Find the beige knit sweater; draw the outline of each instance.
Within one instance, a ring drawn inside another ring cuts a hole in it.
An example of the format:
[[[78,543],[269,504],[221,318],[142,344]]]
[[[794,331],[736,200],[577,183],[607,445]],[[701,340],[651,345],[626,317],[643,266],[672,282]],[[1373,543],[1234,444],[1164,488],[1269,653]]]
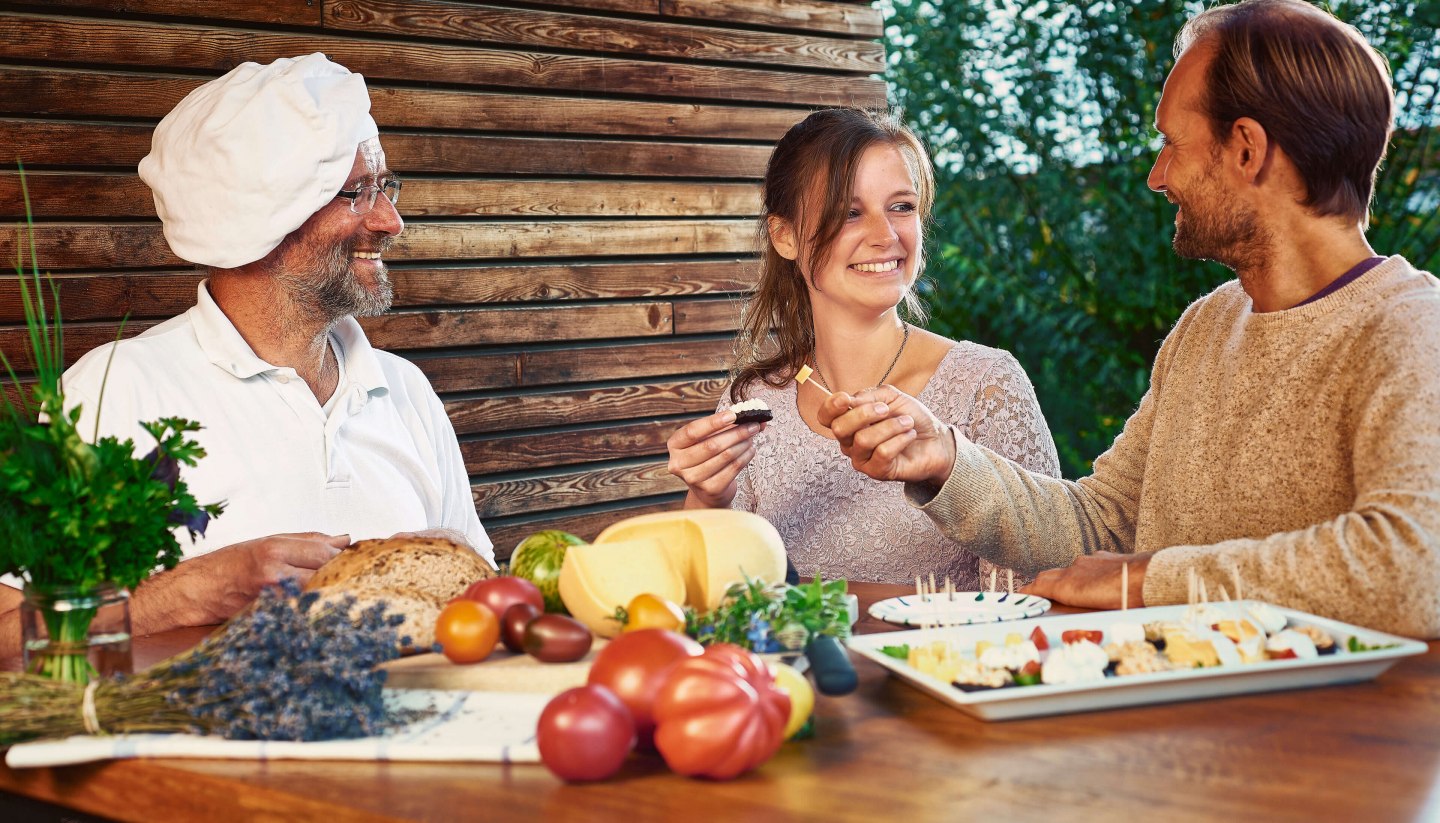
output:
[[[1189,307],[1160,348],[1148,392],[1112,447],[1095,462],[1093,475],[1076,482],[1034,474],[959,436],[956,462],[950,478],[933,499],[919,486],[907,485],[907,495],[953,537],[981,556],[1024,573],[1069,564],[1076,555],[1103,550],[1123,553],[1155,551],[1143,588],[1148,606],[1186,602],[1188,570],[1193,567],[1214,594],[1222,584],[1233,595],[1242,584],[1245,596],[1403,635],[1428,638],[1440,636],[1440,281],[1394,256],[1345,287],[1314,303],[1284,311],[1257,314],[1237,281],[1230,281]]]

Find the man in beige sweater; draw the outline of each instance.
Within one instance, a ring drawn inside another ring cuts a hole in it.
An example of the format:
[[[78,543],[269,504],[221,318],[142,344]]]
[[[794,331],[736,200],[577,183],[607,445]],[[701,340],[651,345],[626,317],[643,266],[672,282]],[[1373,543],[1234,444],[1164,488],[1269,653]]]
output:
[[[1181,33],[1156,118],[1165,142],[1149,178],[1150,187],[1178,206],[1174,247],[1181,256],[1220,261],[1239,276],[1190,306],[1160,348],[1147,393],[1110,450],[1095,461],[1093,475],[1075,482],[1034,475],[939,424],[923,405],[889,386],[829,400],[820,413],[857,469],[875,478],[907,481],[907,495],[949,534],[989,561],[1028,573],[1045,569],[1030,590],[1062,602],[1101,609],[1120,606],[1121,566],[1128,566],[1130,605],[1184,603],[1191,568],[1218,589],[1409,636],[1440,637],[1440,283],[1400,257],[1378,258],[1364,238],[1374,177],[1393,124],[1393,94],[1383,61],[1353,29],[1300,0],[1247,0],[1202,12]]]

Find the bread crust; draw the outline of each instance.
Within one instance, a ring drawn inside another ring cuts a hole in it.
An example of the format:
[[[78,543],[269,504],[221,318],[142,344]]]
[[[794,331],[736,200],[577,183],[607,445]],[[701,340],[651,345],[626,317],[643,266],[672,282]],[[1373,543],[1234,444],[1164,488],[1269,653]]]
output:
[[[471,548],[444,539],[432,538],[387,538],[361,541],[350,546],[321,567],[306,583],[306,590],[336,588],[351,591],[363,589],[398,592],[413,591],[443,603],[459,595],[473,582],[496,576],[495,571]]]

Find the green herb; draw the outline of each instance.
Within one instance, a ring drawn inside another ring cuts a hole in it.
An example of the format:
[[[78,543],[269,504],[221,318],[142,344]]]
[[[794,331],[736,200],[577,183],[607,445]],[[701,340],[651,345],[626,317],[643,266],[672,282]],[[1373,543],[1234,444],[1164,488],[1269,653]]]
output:
[[[18,403],[5,395],[0,410],[0,574],[16,574],[40,590],[60,586],[89,589],[106,582],[131,589],[157,568],[173,568],[182,556],[172,528],[183,525],[192,535],[203,534],[209,519],[222,513],[220,504],[199,505],[180,476],[180,466],[193,466],[205,453],[188,434],[200,428],[196,423],[172,417],[141,425],[157,442],[148,454],[137,458],[133,441],[107,437],[87,441],[78,430],[81,408],[66,408],[61,377],[64,369],[63,332],[58,288],[48,274],[42,278],[36,257],[33,222],[21,170],[30,250],[29,272],[17,247],[16,269],[36,379],[27,392],[13,364],[0,352],[0,361],[11,381]],[[83,643],[93,613],[78,611],[45,615],[52,640]],[[82,655],[45,657],[46,675],[66,679],[88,680],[89,668]],[[52,307],[47,307],[44,286],[48,286]]]
[[[1399,644],[1383,644],[1371,645],[1361,642],[1353,635],[1347,639],[1346,647],[1349,652],[1361,652],[1382,650],[1398,647]]]
[[[846,600],[847,586],[844,580],[823,581],[820,577],[806,584],[767,583],[761,580],[748,578],[742,583],[732,584],[720,606],[709,614],[688,616],[687,631],[703,643],[732,643],[758,652],[797,651],[804,648],[809,639],[819,635],[831,635],[844,640],[850,633],[849,609]]]
[[[879,649],[881,653],[894,658],[904,661],[909,661],[910,646],[906,644],[895,646],[884,646]]]

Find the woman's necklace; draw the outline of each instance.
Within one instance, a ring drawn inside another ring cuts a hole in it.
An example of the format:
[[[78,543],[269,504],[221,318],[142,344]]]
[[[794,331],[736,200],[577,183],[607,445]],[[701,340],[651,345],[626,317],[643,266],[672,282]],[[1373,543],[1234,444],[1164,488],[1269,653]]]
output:
[[[892,361],[875,385],[883,385],[897,364],[908,342],[910,327],[908,323],[903,323],[902,341]],[[812,348],[812,359],[815,365],[813,370],[817,379],[826,390],[831,391],[819,367],[818,358]]]

